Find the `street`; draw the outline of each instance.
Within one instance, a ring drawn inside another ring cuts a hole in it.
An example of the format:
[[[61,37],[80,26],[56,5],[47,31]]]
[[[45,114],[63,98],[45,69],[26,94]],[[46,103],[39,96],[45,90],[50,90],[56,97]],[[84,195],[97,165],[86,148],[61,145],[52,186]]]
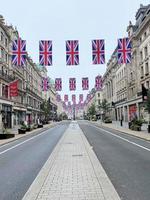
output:
[[[150,182],[150,175],[149,171],[150,167],[150,143],[146,141],[133,137],[111,129],[105,128],[99,128],[91,123],[83,121],[84,122],[80,121],[79,124],[89,142],[93,148],[98,158],[110,179],[115,187],[120,196],[124,200],[150,200],[150,192],[149,188]]]
[[[26,137],[7,144],[8,145],[0,146],[0,200],[21,200],[31,184],[44,164],[51,153],[53,149],[63,134],[69,123],[65,122],[60,125],[58,125],[43,132],[35,135],[26,136]]]
[[[150,161],[150,142],[131,136],[109,128],[99,127],[90,122],[81,120],[77,122],[87,138],[98,158],[98,159],[122,200],[149,200],[150,194],[149,186],[150,184],[150,175],[149,171]],[[63,122],[54,126],[54,127],[32,135],[32,134],[20,139],[2,146],[0,146],[0,186],[0,200],[21,200],[38,174],[60,139],[70,123],[71,122]]]

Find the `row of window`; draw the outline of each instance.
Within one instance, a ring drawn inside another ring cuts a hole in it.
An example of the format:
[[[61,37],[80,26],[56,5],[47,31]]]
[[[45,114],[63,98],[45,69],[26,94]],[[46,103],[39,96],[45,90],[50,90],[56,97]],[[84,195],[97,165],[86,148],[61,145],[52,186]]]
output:
[[[117,74],[116,75],[116,80],[118,81],[122,79],[123,78],[124,78],[126,70],[125,67]]]
[[[126,98],[126,94],[125,93],[121,95],[117,95],[117,101],[119,101]]]
[[[4,62],[8,63],[8,54],[5,50],[1,48],[0,53],[0,57],[2,62]]]
[[[7,48],[8,46],[8,39],[7,38],[1,30],[1,34],[0,32],[1,36],[0,34],[0,40],[3,45]]]
[[[142,36],[141,36],[139,41],[140,43],[141,44],[147,37],[150,33],[150,27],[146,30],[145,31]]]
[[[30,96],[28,96],[27,99],[27,103],[28,105],[38,109],[40,109],[40,102],[32,97]]]
[[[145,64],[145,67],[141,66],[141,77],[144,77],[144,75],[148,75],[149,73],[149,63],[147,61]]]
[[[145,59],[148,57],[149,53],[148,46],[146,46],[143,48],[144,49],[140,51],[140,62],[144,61],[142,60]]]

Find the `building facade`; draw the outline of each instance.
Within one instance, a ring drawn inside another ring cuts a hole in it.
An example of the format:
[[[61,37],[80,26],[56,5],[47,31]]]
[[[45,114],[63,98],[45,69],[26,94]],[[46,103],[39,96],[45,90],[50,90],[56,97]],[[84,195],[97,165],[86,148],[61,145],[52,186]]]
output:
[[[131,40],[132,46],[132,59],[130,64],[124,64],[120,65],[117,63],[117,59],[116,50],[115,50],[110,59],[107,65],[107,69],[104,75],[104,88],[103,95],[105,99],[107,99],[109,106],[110,104],[110,109],[109,116],[114,120],[122,120],[127,122],[131,120],[135,117],[142,118],[148,121],[148,115],[145,109],[145,104],[142,99],[142,83],[148,90],[150,87],[150,5],[145,6],[141,5],[136,14],[136,22],[134,26],[130,21],[127,30],[128,36]]]
[[[18,31],[11,26],[6,25],[4,18],[0,14],[0,129],[5,126],[5,128],[12,128],[19,125],[24,121],[28,121],[28,124],[32,124],[36,123],[38,118],[40,118],[42,114],[41,107],[41,103],[46,99],[50,101],[52,116],[56,115],[57,111],[56,98],[56,92],[52,86],[49,91],[45,93],[42,92],[42,86],[41,88],[42,81],[42,77],[47,76],[47,71],[45,67],[40,68],[39,65],[35,64],[27,53],[26,66],[22,67],[13,66],[12,61],[12,45],[14,40],[18,38]],[[18,96],[10,97],[9,90],[9,84],[18,79]]]

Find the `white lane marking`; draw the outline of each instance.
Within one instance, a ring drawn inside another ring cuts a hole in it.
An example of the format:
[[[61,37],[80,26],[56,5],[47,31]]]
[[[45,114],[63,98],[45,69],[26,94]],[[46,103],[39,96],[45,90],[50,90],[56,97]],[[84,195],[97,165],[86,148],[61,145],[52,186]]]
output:
[[[115,134],[111,133],[111,132],[101,128],[99,128],[95,126],[90,124],[90,126],[91,126],[98,129],[99,130],[101,130],[107,133],[108,133],[113,136],[123,140],[129,143],[139,147],[150,152],[150,149],[138,144],[134,142],[132,142],[129,140]]]
[[[0,155],[1,155],[19,146],[27,142],[36,138],[37,137],[41,136],[41,135],[46,133],[44,132],[48,130],[48,129],[39,134],[28,139],[22,142],[7,149],[1,152],[0,151]],[[51,129],[52,130],[54,127],[51,128]],[[3,144],[3,146],[1,148],[5,146]],[[9,144],[11,144],[10,142]],[[16,141],[17,141],[17,140],[16,139]],[[14,140],[14,142],[15,142],[15,141]]]

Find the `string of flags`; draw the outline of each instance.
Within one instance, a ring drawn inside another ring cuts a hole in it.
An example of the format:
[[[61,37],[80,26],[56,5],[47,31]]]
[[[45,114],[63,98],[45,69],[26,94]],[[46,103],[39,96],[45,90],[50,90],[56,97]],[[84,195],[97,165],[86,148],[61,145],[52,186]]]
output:
[[[26,66],[26,59],[27,55],[26,48],[26,41],[21,39],[19,36],[18,40],[14,40],[13,42],[12,49],[12,64],[16,66]],[[40,65],[45,66],[52,66],[53,64],[53,50],[52,45],[53,45],[51,40],[40,40],[39,43],[39,61]],[[117,59],[119,64],[126,64],[131,62],[131,40],[128,38],[120,38],[122,39],[118,39],[117,54]],[[92,64],[96,65],[99,64],[105,64],[105,40],[103,39],[99,39],[97,40],[92,40],[92,45],[91,43],[92,49]],[[67,40],[66,43],[66,65],[79,65],[79,41],[77,40]]]
[[[102,76],[99,75],[95,77],[95,89],[98,90],[102,89],[102,82],[103,84]],[[76,78],[69,78],[69,90],[71,91],[75,91],[76,89]],[[82,90],[89,90],[89,79],[88,77],[84,77],[83,79],[82,77]],[[55,90],[57,91],[61,91],[62,89],[62,79],[60,78],[56,78],[55,81]]]
[[[85,106],[87,105],[90,100],[91,102],[91,100],[95,95],[94,93],[90,93],[89,95],[88,93],[84,102],[82,98],[82,102],[80,99],[80,96],[83,96],[83,94],[79,94],[79,101],[77,104],[76,99],[76,95],[74,94],[72,94],[72,104],[71,101],[68,101],[68,105],[67,102],[63,101],[62,100],[63,109],[68,112],[72,112],[75,107],[76,111],[81,110],[79,109],[84,109],[84,105]],[[57,95],[59,96],[59,100],[60,99],[60,95],[58,93]],[[64,98],[65,100],[65,96],[64,94]]]

